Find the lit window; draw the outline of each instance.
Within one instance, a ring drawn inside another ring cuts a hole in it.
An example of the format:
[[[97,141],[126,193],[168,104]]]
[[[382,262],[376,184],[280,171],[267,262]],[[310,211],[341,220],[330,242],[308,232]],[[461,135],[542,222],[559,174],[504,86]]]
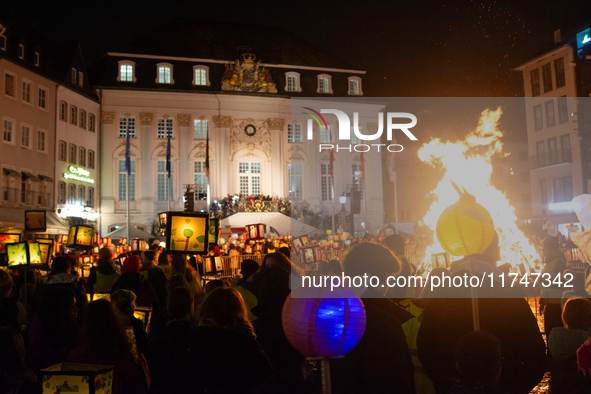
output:
[[[289,143],[298,142],[302,142],[301,133],[301,126],[298,124],[288,124],[288,141]]]
[[[196,119],[194,121],[194,138],[197,139],[205,139],[207,138],[208,128],[208,120],[204,120]]]
[[[348,80],[349,85],[349,89],[348,94],[351,95],[355,95],[357,96],[362,95],[361,82],[361,78],[357,77],[349,77]]]
[[[194,181],[197,189],[202,192],[206,192],[207,190],[208,179],[205,175],[206,168],[205,165],[205,161],[194,161]]]
[[[322,126],[320,130],[320,143],[330,143],[332,142],[333,130],[331,125],[329,125],[327,130],[325,126]]]
[[[286,91],[297,92],[301,92],[300,81],[300,74],[295,72],[290,72],[286,73],[286,85],[285,89]]]
[[[156,81],[157,83],[166,84],[170,84],[174,83],[172,73],[172,65],[166,63],[162,63],[157,65],[157,77]]]
[[[289,185],[289,196],[290,200],[299,201],[303,200],[303,180],[302,163],[288,163]]]
[[[326,74],[321,74],[323,75],[318,75],[318,88],[317,92],[320,93],[332,93],[331,80],[331,76]]]
[[[173,138],[173,120],[171,119],[160,119],[158,120],[158,124],[157,137],[160,138]]]
[[[89,150],[88,153],[88,168],[94,169],[95,167],[94,152],[93,150]]]
[[[46,102],[47,92],[45,89],[41,88],[39,88],[39,97],[38,104],[40,108],[46,109]]]
[[[123,82],[136,82],[135,73],[134,74],[135,64],[136,63],[126,60],[122,61],[119,61],[119,72],[118,81]]]
[[[70,144],[70,148],[69,162],[73,164],[76,164],[77,146],[73,144]]]
[[[127,201],[127,172],[125,164],[125,160],[119,160],[119,185],[118,196],[120,201]],[[135,201],[135,160],[130,161],[131,167],[131,174],[129,178],[129,201]]]
[[[130,118],[123,117],[121,118],[120,119],[120,126],[119,137],[123,138],[127,138],[127,133],[129,130],[129,134],[130,138],[135,138],[135,118]]]
[[[206,66],[194,66],[193,69],[194,80],[193,81],[193,85],[200,86],[209,86],[210,84],[208,78],[208,74],[209,68]]]

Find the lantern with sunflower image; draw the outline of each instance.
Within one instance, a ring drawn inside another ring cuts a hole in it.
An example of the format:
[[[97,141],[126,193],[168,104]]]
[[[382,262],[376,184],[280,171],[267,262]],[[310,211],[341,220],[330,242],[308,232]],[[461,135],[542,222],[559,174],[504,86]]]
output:
[[[209,238],[210,228],[208,214],[202,213],[167,212],[167,220],[166,243],[169,246],[167,252],[173,254],[208,254]]]
[[[83,248],[93,248],[96,241],[95,233],[96,233],[94,228],[87,226],[79,225],[70,227],[68,235],[67,244],[66,246],[70,248],[74,247]]]

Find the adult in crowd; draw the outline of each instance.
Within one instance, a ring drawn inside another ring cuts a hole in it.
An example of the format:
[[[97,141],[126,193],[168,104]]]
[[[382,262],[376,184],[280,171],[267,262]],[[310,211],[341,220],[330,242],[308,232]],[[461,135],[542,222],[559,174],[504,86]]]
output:
[[[549,351],[552,358],[550,388],[552,394],[583,393],[591,393],[591,381],[578,368],[576,356],[577,351],[585,342],[591,338],[591,300],[580,298],[575,298],[567,301],[562,312],[562,316],[564,327],[555,327],[550,333],[548,344]]]
[[[296,276],[297,272],[287,257],[280,253],[272,253],[266,255],[263,261],[261,270],[254,275],[253,282],[254,293],[257,298],[257,306],[250,311],[257,317],[253,324],[258,339],[266,351],[275,370],[276,375],[288,377],[303,378],[304,358],[289,342],[283,330],[282,321],[282,315],[283,305],[291,290],[290,285],[290,275]]]
[[[248,318],[250,322],[256,321],[256,316],[250,311],[257,306],[257,299],[254,293],[253,281],[255,273],[258,271],[259,267],[257,262],[251,259],[246,259],[242,262],[241,269],[241,277],[238,281],[236,289],[241,295],[245,303],[247,310]]]
[[[64,361],[69,352],[76,346],[79,335],[79,327],[77,321],[78,311],[75,301],[75,294],[71,289],[63,287],[48,288],[41,301],[40,306],[33,318],[28,329],[29,348],[27,361],[32,370],[38,374],[40,370]]]
[[[505,363],[498,384],[502,392],[514,394],[527,394],[541,381],[544,374],[546,354],[544,341],[538,327],[537,321],[527,301],[519,294],[503,287],[499,283],[494,287],[477,288],[479,313],[480,329],[492,333],[500,342]],[[437,393],[445,393],[453,383],[451,379],[456,370],[453,354],[460,338],[473,330],[471,288],[456,288],[450,292],[448,288],[433,292],[425,308],[417,339],[417,349],[419,358],[427,374],[435,386]],[[497,236],[484,253],[474,257],[473,270],[479,275],[495,271],[500,255]],[[458,277],[468,273],[469,262],[459,266]],[[500,291],[515,298],[494,298]]]
[[[415,390],[413,374],[414,368],[401,324],[414,317],[396,303],[384,296],[385,288],[376,288],[368,287],[355,289],[363,299],[366,316],[366,330],[360,341],[344,358],[331,361],[331,372],[334,392],[343,393],[357,393],[361,392],[382,393],[396,392],[414,394]],[[400,271],[400,264],[390,251],[381,245],[370,243],[361,243],[351,250],[345,259],[343,265],[345,275],[352,277],[366,274],[370,277],[377,276],[381,283],[386,283],[387,277]]]
[[[86,284],[86,292],[91,295],[91,300],[94,293],[110,293],[113,284],[119,279],[121,272],[114,266],[113,259],[115,258],[115,254],[111,249],[104,247],[99,250],[99,258],[97,267],[92,267]]]
[[[167,291],[166,287],[167,279],[163,272],[156,264],[158,256],[154,251],[143,251],[140,257],[142,263],[140,271],[140,274],[151,283],[156,293],[159,305],[166,305]]]
[[[394,254],[399,261],[401,268],[399,275],[401,276],[408,277],[415,274],[416,270],[415,266],[409,263],[405,255],[405,250],[406,246],[404,238],[398,234],[393,234],[384,238],[383,244]],[[393,287],[388,290],[388,295],[396,300],[408,299],[409,298],[414,298],[414,288],[409,286],[407,287]]]
[[[198,274],[194,268],[190,265],[188,263],[185,257],[181,255],[173,255],[171,263],[171,277],[175,275],[180,275],[184,276],[188,287],[193,295],[194,296],[199,293],[203,293],[204,291],[200,282],[200,278]]]
[[[191,379],[187,376],[176,358],[177,353],[187,344],[191,336],[194,307],[193,297],[189,289],[185,287],[178,287],[171,290],[169,295],[167,308],[168,314],[168,321],[162,331],[157,335],[153,336],[150,343],[152,351],[149,363],[152,374],[152,388],[155,392],[175,394],[192,393]]]
[[[45,277],[43,282],[46,284],[70,284],[78,280],[76,276],[71,274],[71,261],[67,257],[59,256],[54,258],[52,262],[50,273]]]
[[[160,311],[160,307],[156,293],[153,286],[145,277],[140,274],[140,257],[133,255],[125,259],[122,266],[122,273],[120,277],[113,285],[111,289],[112,294],[121,289],[129,290],[134,293],[137,298],[135,301],[137,305],[152,308],[154,313],[158,313]]]
[[[82,328],[80,345],[71,351],[67,356],[66,361],[91,364],[108,365],[114,365],[112,394],[140,394],[144,392],[145,385],[139,375],[137,366],[131,351],[124,328],[113,304],[104,298],[89,303]]]
[[[19,311],[16,302],[16,297],[11,297],[14,282],[11,276],[5,270],[0,270],[0,326],[7,327],[12,327],[20,331],[21,327],[20,328],[18,317]]]
[[[166,252],[166,250],[164,250],[159,254],[158,259],[158,265],[161,270],[162,270],[166,277],[166,278],[170,278],[171,272],[171,268],[170,264],[171,260],[171,255]]]
[[[0,393],[5,394],[41,394],[43,391],[41,384],[37,382],[36,378],[32,371],[28,368],[25,362],[25,348],[23,339],[19,331],[11,327],[0,327]]]
[[[190,336],[190,340],[185,349],[179,356],[179,364],[190,379],[195,393],[249,393],[261,383],[272,376],[272,369],[262,347],[257,341],[247,317],[246,307],[239,293],[234,288],[219,288],[210,293],[200,307],[197,314],[197,327]]]

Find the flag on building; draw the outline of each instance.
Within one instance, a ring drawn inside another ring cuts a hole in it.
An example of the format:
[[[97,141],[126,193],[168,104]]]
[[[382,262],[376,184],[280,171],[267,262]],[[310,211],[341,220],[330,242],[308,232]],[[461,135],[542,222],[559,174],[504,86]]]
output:
[[[208,179],[209,177],[209,160],[210,162],[209,155],[209,132],[207,132],[206,147],[205,169],[205,174]]]
[[[125,166],[128,177],[131,173],[131,169],[130,150],[130,143],[129,122],[129,118],[128,120],[126,132],[126,138],[125,159]]]
[[[168,178],[170,178],[172,169],[171,162],[171,140],[170,135],[167,131],[167,140],[166,159],[166,169]]]

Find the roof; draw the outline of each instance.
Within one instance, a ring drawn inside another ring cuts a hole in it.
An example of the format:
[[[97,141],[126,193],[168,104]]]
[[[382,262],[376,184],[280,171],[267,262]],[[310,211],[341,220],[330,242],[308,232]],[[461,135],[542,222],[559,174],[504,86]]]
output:
[[[238,59],[242,52],[253,52],[257,58],[267,64],[297,65],[315,67],[326,67],[346,69],[358,69],[350,64],[322,50],[317,46],[281,27],[277,27],[199,20],[181,17],[148,33],[136,41],[118,48],[117,52],[138,54],[224,60],[231,61]]]

